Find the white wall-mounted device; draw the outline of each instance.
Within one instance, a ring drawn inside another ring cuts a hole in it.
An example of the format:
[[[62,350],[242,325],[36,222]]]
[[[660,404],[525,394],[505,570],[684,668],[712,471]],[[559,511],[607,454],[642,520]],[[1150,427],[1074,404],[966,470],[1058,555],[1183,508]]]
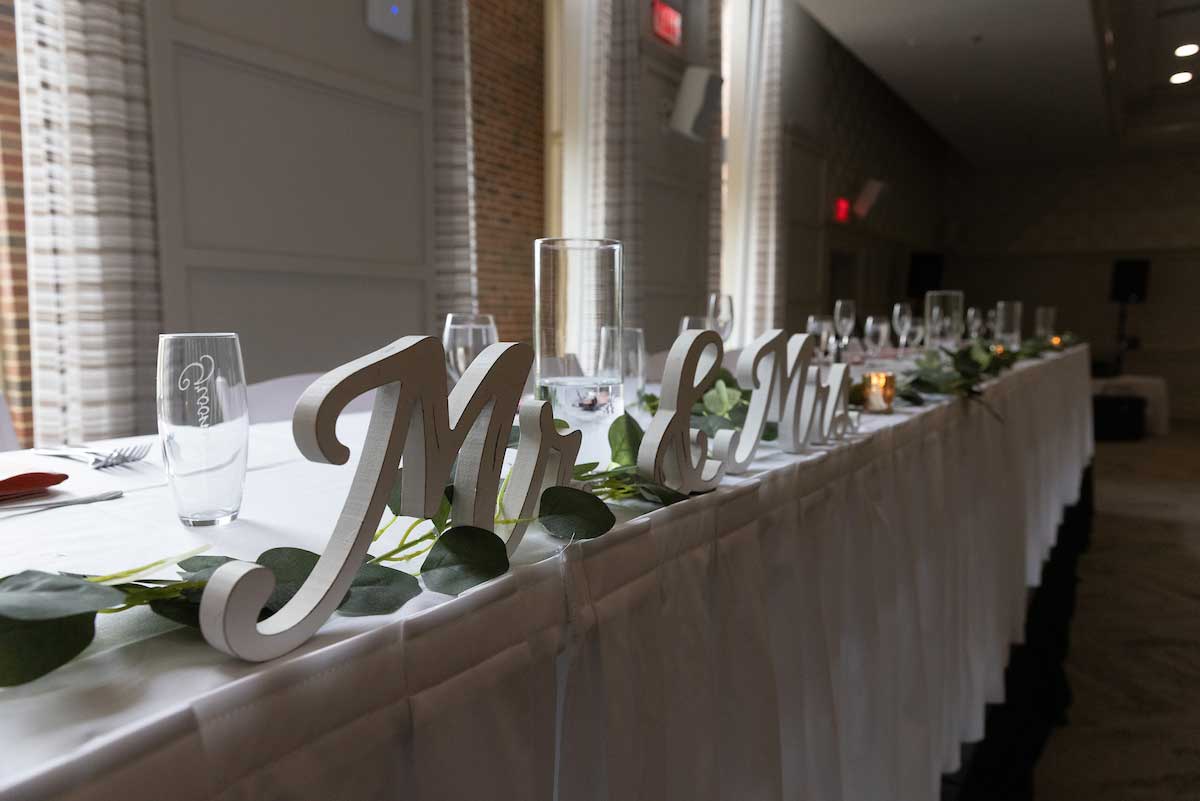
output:
[[[410,42],[413,38],[413,28],[414,0],[366,0],[366,23],[370,30],[400,42]]]
[[[680,84],[669,121],[669,128],[692,140],[701,141],[707,136],[714,115],[719,114],[721,78],[713,69],[694,65],[687,67]]]

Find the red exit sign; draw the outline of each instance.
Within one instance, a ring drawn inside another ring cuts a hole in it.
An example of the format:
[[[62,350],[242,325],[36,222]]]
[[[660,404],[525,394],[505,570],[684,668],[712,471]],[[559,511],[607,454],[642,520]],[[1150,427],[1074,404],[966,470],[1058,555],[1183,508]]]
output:
[[[656,36],[671,45],[677,47],[682,44],[682,13],[663,0],[653,0],[653,31]]]

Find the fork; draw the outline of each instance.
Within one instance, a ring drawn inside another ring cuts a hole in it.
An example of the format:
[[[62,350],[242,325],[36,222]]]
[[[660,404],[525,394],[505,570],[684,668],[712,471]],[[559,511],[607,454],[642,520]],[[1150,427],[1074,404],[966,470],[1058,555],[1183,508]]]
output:
[[[42,449],[35,449],[34,454],[67,458],[86,463],[95,469],[105,469],[142,460],[148,455],[152,447],[151,442],[140,445],[131,445],[105,452],[97,451],[83,447],[69,447]]]

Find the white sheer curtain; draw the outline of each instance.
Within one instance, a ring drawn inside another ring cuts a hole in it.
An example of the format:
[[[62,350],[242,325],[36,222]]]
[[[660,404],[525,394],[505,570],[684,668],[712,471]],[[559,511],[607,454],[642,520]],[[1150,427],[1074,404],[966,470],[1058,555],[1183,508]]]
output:
[[[16,0],[24,154],[35,436],[37,443],[81,441],[154,430],[155,363],[160,316],[152,167],[148,113],[143,7],[140,0]]]
[[[563,236],[618,239],[622,242],[624,275],[623,288],[624,325],[636,327],[643,325],[640,298],[641,205],[637,190],[639,58],[641,5],[623,0],[569,0],[563,4],[561,56],[562,76],[563,188]],[[585,281],[567,288],[567,303],[580,309],[593,302]],[[583,329],[568,332],[568,348],[577,348],[583,343]],[[570,319],[583,326],[583,315],[573,315]]]
[[[434,105],[434,245],[437,270],[437,323],[449,312],[478,312],[478,290],[475,229],[469,33],[469,8],[465,0],[446,0],[432,4],[434,37],[433,70]]]
[[[724,218],[724,241],[721,290],[734,298],[735,308],[732,342],[743,345],[767,329],[782,323],[785,303],[780,247],[783,234],[781,222],[782,120],[781,105],[783,0],[748,0],[749,14],[744,5],[734,4],[726,10],[724,46],[729,50],[729,98],[728,180]]]

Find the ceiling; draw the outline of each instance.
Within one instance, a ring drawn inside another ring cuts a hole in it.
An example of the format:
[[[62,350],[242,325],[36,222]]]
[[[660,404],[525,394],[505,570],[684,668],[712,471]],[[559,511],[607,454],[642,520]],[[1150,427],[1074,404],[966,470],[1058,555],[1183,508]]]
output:
[[[1173,52],[1180,44],[1191,43],[1200,44],[1200,0],[1101,0],[1096,7],[1105,44],[1104,50],[1114,116],[1124,149],[1135,150],[1191,149],[1200,146],[1200,54],[1185,58],[1176,57]],[[1192,72],[1196,77],[1187,84],[1171,85],[1170,75],[1183,71]]]
[[[1173,52],[1176,40],[1193,31],[1200,37],[1200,0],[1011,0],[799,0],[815,18],[902,97],[970,161],[980,166],[1019,162],[1088,160],[1130,149],[1178,146],[1200,140],[1199,115],[1200,63],[1195,64],[1196,79],[1191,85],[1171,86],[1166,79],[1178,69]]]

